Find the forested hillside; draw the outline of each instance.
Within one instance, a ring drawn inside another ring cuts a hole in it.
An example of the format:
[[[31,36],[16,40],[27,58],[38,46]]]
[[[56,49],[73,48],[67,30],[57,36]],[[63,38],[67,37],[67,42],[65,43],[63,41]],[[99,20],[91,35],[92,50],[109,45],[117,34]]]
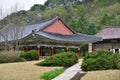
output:
[[[44,4],[46,5],[41,5],[37,4],[32,7],[31,8],[30,10],[26,11],[23,10],[15,13],[13,13],[10,15],[9,15],[2,20],[0,22],[0,26],[1,28],[6,26],[7,25],[12,24],[23,25],[31,23],[34,23],[49,19],[55,17],[57,15],[61,17],[71,28],[77,32],[81,33],[90,34],[90,35],[94,34],[104,27],[109,26],[120,26],[120,0],[49,0]]]

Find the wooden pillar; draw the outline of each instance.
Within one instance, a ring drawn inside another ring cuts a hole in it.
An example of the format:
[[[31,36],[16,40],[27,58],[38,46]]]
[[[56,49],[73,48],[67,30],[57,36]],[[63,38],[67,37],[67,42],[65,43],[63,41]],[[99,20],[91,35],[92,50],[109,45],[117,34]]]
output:
[[[79,57],[81,55],[80,48],[79,47],[77,52]]]
[[[92,44],[93,43],[89,43],[88,46],[88,52],[91,53],[93,51]]]
[[[39,56],[42,56],[42,48],[38,45],[37,49],[38,51]]]
[[[65,52],[68,52],[69,50],[69,48],[67,46],[65,49]]]
[[[50,54],[51,56],[54,55],[54,47],[50,47]]]

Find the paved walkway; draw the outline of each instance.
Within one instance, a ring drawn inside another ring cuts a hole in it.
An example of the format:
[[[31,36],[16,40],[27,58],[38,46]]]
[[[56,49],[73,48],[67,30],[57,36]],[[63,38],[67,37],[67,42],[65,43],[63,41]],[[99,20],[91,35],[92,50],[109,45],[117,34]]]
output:
[[[82,71],[81,70],[80,65],[81,67],[82,62],[80,62],[76,64],[64,71],[65,72],[55,78],[51,80],[71,80],[78,72],[81,73],[86,73]]]

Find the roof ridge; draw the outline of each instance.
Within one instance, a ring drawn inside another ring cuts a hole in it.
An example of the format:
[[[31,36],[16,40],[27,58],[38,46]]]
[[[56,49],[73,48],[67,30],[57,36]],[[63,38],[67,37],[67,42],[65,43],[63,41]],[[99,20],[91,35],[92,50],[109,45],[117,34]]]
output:
[[[80,42],[78,43],[87,42],[93,42],[100,41],[103,39],[99,37],[86,36],[84,35],[85,36],[80,35],[76,34],[78,35],[75,34],[71,35],[66,35],[58,34],[54,33],[56,34],[47,32],[41,31],[37,33],[34,34],[44,37],[42,38],[45,38],[56,41],[62,41],[66,43],[67,42]]]
[[[55,33],[43,31],[37,31],[36,33],[42,32],[46,33],[51,34],[63,35],[76,35],[74,34],[65,34]]]
[[[106,27],[105,27],[96,33],[95,36],[100,33],[104,30],[108,28],[120,28],[120,26],[108,26]]]
[[[120,34],[119,36],[120,31],[120,27],[118,26],[111,26],[113,27],[108,27],[104,28],[97,33],[96,32],[95,36],[100,37],[102,37],[104,39],[113,39],[120,38]]]
[[[28,26],[36,24],[45,23],[43,22],[53,21],[51,23],[57,20],[57,19],[61,19],[60,18],[59,16],[55,16],[55,17],[50,19],[38,22],[34,23],[27,24],[23,25],[22,24],[18,25],[14,24],[9,24],[2,28],[1,30],[12,26],[16,27],[19,26]]]
[[[55,16],[54,18],[46,19],[47,20],[42,20],[38,22],[25,24],[26,25],[21,25],[24,26],[31,25],[41,23],[49,21],[54,20],[54,21],[60,18],[59,16]]]

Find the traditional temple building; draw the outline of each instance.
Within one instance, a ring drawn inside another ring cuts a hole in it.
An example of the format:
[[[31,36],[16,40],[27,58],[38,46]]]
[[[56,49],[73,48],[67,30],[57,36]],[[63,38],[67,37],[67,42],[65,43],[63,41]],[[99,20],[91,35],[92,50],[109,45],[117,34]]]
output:
[[[74,32],[70,27],[68,27],[60,17],[55,17],[55,18],[42,22],[34,23],[36,24],[21,25],[17,26],[13,25],[7,26],[0,30],[0,41],[1,45],[0,47],[2,50],[2,46],[6,45],[5,44],[13,46],[11,47],[16,47],[17,45],[15,44],[19,44],[19,47],[23,49],[23,47],[25,51],[29,51],[28,50],[37,48],[38,52],[40,56],[44,56],[45,54],[44,49],[47,48],[49,50],[48,55],[52,55],[56,53],[56,48],[62,48],[62,51],[64,48],[66,52],[69,51],[69,48],[77,48],[78,50],[76,51],[80,57],[80,50],[81,46],[88,43],[93,42],[101,41],[102,39],[102,38],[91,36]]]
[[[98,37],[102,37],[103,39],[103,41],[100,41],[93,43],[92,47],[93,45],[93,51],[100,50],[107,50],[115,52],[120,52],[120,27],[107,27],[103,29],[94,36]]]

